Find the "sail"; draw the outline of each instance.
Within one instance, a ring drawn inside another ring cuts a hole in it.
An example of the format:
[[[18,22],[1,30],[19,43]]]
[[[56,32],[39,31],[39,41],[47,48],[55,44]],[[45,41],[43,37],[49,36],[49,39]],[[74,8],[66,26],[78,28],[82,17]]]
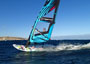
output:
[[[28,41],[31,43],[37,43],[48,42],[46,41],[50,40],[52,32],[55,22],[56,15],[59,3],[60,0],[46,0],[46,1],[44,5],[44,6],[39,13],[39,15],[38,15],[36,20],[32,28]],[[39,30],[40,29],[36,28],[39,22],[43,22],[47,24],[48,22],[49,25],[47,31],[44,32]],[[46,17],[44,16],[48,15],[48,12],[49,14],[53,9],[54,11],[53,17]],[[35,33],[36,30],[38,33]]]

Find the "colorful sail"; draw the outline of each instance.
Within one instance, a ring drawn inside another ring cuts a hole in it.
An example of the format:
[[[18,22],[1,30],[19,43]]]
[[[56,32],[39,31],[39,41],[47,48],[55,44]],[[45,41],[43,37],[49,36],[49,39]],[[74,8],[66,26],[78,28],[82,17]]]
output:
[[[56,15],[59,3],[60,0],[46,0],[46,1],[43,8],[41,10],[38,16],[37,17],[37,18],[32,28],[28,41],[31,43],[39,43],[48,42],[46,41],[50,40],[52,32],[55,22]],[[44,32],[39,30],[40,29],[36,28],[39,22],[42,22],[49,23],[48,30]],[[48,13],[49,13],[53,10],[55,10],[53,15],[53,19],[52,17],[46,17],[44,16],[48,15]],[[35,34],[35,31],[39,32]]]

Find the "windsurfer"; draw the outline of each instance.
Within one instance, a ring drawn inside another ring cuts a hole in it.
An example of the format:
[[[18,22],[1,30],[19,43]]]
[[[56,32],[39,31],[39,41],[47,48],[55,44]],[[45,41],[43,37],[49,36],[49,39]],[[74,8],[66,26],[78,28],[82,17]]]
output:
[[[42,10],[40,11],[39,16],[37,18],[33,27],[32,27],[33,28],[27,42],[26,47],[30,44],[31,44],[30,41],[33,41],[32,43],[35,43],[36,42],[36,45],[38,42],[46,42],[47,41],[50,40],[50,37],[51,37],[51,33],[53,29],[53,27],[55,23],[55,18],[56,18],[57,9],[58,9],[59,2],[60,0],[47,0],[46,3],[45,3],[44,8],[42,8]],[[43,28],[43,31],[41,32],[41,31],[39,31],[36,27],[37,24],[40,21],[46,22],[49,23],[49,26],[47,32],[45,28]],[[56,10],[54,12],[53,18],[43,17],[46,15],[51,11],[54,9]],[[41,35],[45,37],[42,37],[39,40],[37,39],[38,36],[41,36]],[[40,33],[34,34],[35,29],[38,32]],[[36,37],[36,41],[35,41],[35,39],[33,39],[33,36]],[[48,35],[47,37],[46,35]],[[35,41],[35,42],[34,41]]]
[[[27,49],[28,45],[30,45],[30,40],[29,42],[30,37],[29,37],[25,47],[26,47]],[[46,32],[46,28],[43,28],[43,32]],[[37,30],[42,36],[42,34],[38,29],[34,29]],[[32,48],[35,48],[35,46],[32,46]],[[33,43],[36,45],[38,43]],[[33,26],[32,27],[33,29]]]

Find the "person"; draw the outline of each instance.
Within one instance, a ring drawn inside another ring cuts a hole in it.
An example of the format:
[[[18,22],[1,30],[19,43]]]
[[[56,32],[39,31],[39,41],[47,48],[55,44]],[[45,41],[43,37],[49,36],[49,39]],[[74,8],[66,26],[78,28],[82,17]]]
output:
[[[29,47],[27,46],[30,45],[30,40],[29,42],[30,37],[29,35],[29,37],[25,47],[25,48]],[[42,34],[39,30],[35,28],[35,30],[37,30],[42,36]],[[46,32],[46,28],[43,28],[43,32]],[[35,48],[35,46],[30,47],[33,48]],[[37,44],[36,42],[35,45]],[[33,29],[33,26],[32,27]]]
[[[43,32],[46,32],[46,28],[43,28]]]

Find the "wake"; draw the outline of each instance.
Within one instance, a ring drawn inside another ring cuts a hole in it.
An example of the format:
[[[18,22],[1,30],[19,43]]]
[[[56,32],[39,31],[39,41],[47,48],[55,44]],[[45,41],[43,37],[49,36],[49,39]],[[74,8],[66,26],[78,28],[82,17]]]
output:
[[[73,44],[66,44],[62,43],[64,44],[59,44],[58,46],[50,45],[45,45],[43,49],[43,51],[49,51],[47,52],[52,51],[58,51],[71,50],[77,50],[86,49],[90,49],[90,43],[86,44],[82,44],[84,45],[80,44],[75,45]]]

